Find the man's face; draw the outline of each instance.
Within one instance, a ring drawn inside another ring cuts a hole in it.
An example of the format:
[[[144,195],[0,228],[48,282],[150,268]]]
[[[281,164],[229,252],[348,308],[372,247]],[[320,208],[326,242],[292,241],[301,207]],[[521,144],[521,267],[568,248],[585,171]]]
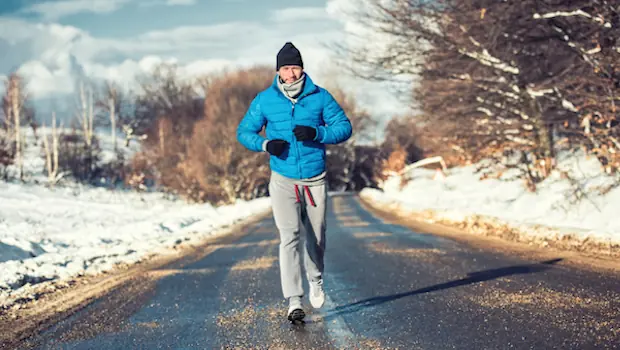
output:
[[[288,65],[286,66],[282,66],[279,70],[278,72],[281,79],[286,83],[291,83],[297,80],[302,76],[303,70],[300,66],[292,65]]]

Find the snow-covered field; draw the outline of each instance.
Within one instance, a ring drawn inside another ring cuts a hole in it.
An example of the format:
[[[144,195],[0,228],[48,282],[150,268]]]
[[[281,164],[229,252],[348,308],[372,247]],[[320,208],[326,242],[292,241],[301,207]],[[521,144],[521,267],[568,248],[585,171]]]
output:
[[[51,190],[40,187],[0,183],[0,276],[0,295],[5,294],[28,283],[75,276],[85,273],[95,273],[110,269],[118,262],[135,262],[152,253],[162,252],[181,242],[200,240],[222,228],[252,215],[262,213],[269,209],[267,198],[215,208],[207,204],[191,205],[178,201],[171,201],[156,193],[143,194],[114,192],[102,189],[83,188],[77,194],[70,188]]]
[[[504,173],[502,180],[494,179],[479,180],[480,174],[475,173],[475,166],[469,166],[449,169],[445,179],[433,179],[436,174],[434,170],[418,168],[407,174],[411,179],[401,190],[400,185],[400,177],[392,177],[383,185],[383,191],[372,189],[363,190],[362,195],[376,203],[387,205],[394,205],[401,210],[412,212],[432,211],[436,218],[456,222],[463,222],[473,216],[481,216],[504,222],[512,227],[522,229],[524,234],[546,236],[541,238],[556,240],[569,235],[578,240],[606,244],[620,244],[620,219],[618,219],[620,203],[620,188],[613,189],[604,194],[599,193],[611,183],[612,179],[601,172],[600,165],[594,157],[588,159],[580,153],[574,154],[565,153],[559,159],[559,169],[567,172],[576,182],[577,187],[562,177],[558,171],[539,185],[537,193],[528,192],[522,181],[506,180],[510,173]],[[575,188],[579,188],[581,193],[588,193],[581,200],[573,203]],[[550,229],[532,229],[541,225]]]
[[[25,181],[32,182],[46,183],[48,179],[43,172],[46,166],[45,159],[45,153],[43,147],[43,138],[47,137],[49,143],[52,144],[52,131],[50,127],[41,127],[37,128],[37,138],[33,133],[31,128],[23,127],[22,132],[25,144],[24,147],[24,157],[23,164]],[[99,145],[101,149],[100,159],[100,163],[106,163],[116,159],[116,153],[113,146],[113,140],[109,132],[103,131],[99,131],[96,135],[99,141]],[[130,159],[132,155],[139,151],[140,147],[139,143],[135,141],[131,142],[128,147],[124,147],[124,135],[120,132],[117,136],[117,150],[124,155],[125,159]],[[18,173],[18,168],[14,165],[9,167],[9,173],[11,178],[16,178]],[[62,129],[58,128],[58,135],[62,132],[69,135],[72,131],[68,128]]]
[[[130,263],[139,261],[153,254],[162,253],[182,242],[196,242],[216,233],[225,227],[254,215],[263,213],[270,209],[268,197],[217,208],[207,204],[188,204],[160,193],[142,193],[81,186],[73,183],[66,183],[53,189],[32,183],[34,179],[45,182],[46,177],[40,173],[44,163],[37,159],[40,149],[33,144],[34,140],[30,137],[25,165],[30,182],[25,184],[13,182],[0,182],[0,306],[12,295],[19,294],[21,289],[43,281],[65,279],[84,274],[97,273],[111,269],[118,263]]]

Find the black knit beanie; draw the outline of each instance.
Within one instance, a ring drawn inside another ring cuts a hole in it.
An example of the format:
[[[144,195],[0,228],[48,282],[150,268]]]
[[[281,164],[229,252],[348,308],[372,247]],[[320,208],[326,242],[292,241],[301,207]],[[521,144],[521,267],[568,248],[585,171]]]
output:
[[[277,65],[276,70],[279,70],[282,66],[289,65],[295,65],[299,66],[303,68],[303,61],[301,55],[299,51],[291,42],[287,42],[280,50],[277,55]]]

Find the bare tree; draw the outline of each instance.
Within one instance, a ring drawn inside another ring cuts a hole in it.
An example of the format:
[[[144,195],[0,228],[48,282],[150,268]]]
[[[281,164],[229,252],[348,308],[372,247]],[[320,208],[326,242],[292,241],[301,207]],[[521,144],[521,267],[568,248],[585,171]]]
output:
[[[618,19],[618,5],[608,1],[588,0],[567,2],[530,0],[510,2],[459,0],[418,1],[400,0],[392,1],[368,0],[362,12],[357,14],[360,21],[387,38],[386,49],[381,51],[353,50],[354,64],[353,70],[370,79],[386,79],[386,75],[420,74],[422,83],[414,90],[426,117],[418,121],[425,128],[437,127],[445,132],[442,137],[452,147],[470,154],[470,159],[494,157],[500,165],[507,159],[514,159],[532,184],[547,176],[555,165],[556,139],[558,135],[577,135],[579,125],[586,129],[592,119],[596,119],[601,134],[607,138],[603,143],[593,132],[585,138],[576,139],[579,144],[585,141],[603,158],[616,153],[614,122],[619,117],[615,106],[618,94],[618,57],[617,40],[620,35]],[[582,101],[589,101],[587,109],[597,109],[587,114],[583,113],[585,105]],[[506,152],[515,153],[516,157],[506,157]]]
[[[81,127],[85,142],[88,147],[92,146],[93,135],[94,131],[94,103],[93,90],[90,84],[86,87],[83,79],[79,83],[79,106],[80,106],[77,117]]]
[[[131,128],[124,123],[126,118],[122,115],[123,104],[126,97],[123,93],[118,85],[108,80],[102,87],[100,97],[95,105],[104,115],[100,115],[101,119],[101,123],[109,127],[113,144],[113,148],[116,153],[118,150],[118,141],[117,132],[121,126],[124,131]],[[125,143],[128,145],[128,140],[133,139],[131,134]]]
[[[116,153],[117,149],[116,126],[116,109],[117,91],[113,88],[109,90],[108,103],[108,110],[110,117],[111,130],[111,134],[113,141],[113,148]]]
[[[5,82],[6,92],[2,102],[4,115],[3,126],[7,133],[13,140],[13,152],[18,169],[20,180],[23,180],[24,173],[23,170],[23,152],[24,142],[21,129],[22,124],[29,118],[33,118],[32,113],[28,113],[26,106],[28,96],[25,90],[23,79],[17,73],[12,73]]]
[[[197,91],[194,81],[185,80],[179,75],[178,67],[174,65],[163,64],[158,66],[149,74],[139,78],[141,92],[137,97],[135,103],[135,112],[131,119],[128,123],[131,129],[131,134],[136,136],[147,135],[143,141],[158,144],[158,136],[157,120],[162,117],[169,118],[174,118],[175,122],[172,125],[174,133],[189,135],[195,122],[202,117],[203,102]]]
[[[43,135],[43,139],[44,149],[46,157],[46,165],[48,177],[48,181],[51,186],[54,186],[60,179],[64,175],[58,173],[59,167],[59,138],[58,131],[56,125],[56,115],[54,112],[52,115],[51,134],[52,142],[51,147],[47,135]],[[60,127],[62,130],[62,121]],[[44,128],[46,126],[43,124]]]

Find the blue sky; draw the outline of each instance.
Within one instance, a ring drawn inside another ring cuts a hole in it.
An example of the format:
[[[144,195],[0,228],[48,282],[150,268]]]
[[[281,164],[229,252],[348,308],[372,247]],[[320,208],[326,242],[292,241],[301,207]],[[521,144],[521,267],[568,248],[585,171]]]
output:
[[[170,61],[178,63],[188,77],[196,76],[227,67],[260,64],[275,65],[275,54],[286,41],[292,41],[302,52],[307,71],[320,85],[327,76],[358,96],[365,106],[384,118],[389,114],[403,111],[404,105],[382,86],[363,82],[344,75],[333,63],[333,53],[325,46],[331,42],[341,43],[347,40],[347,32],[356,26],[340,12],[356,0],[299,0],[295,1],[275,0],[104,0],[0,0],[0,76],[17,70],[28,79],[30,93],[35,98],[41,99],[72,94],[77,71],[95,79],[111,79],[131,88],[135,76],[150,69],[159,62]]]

